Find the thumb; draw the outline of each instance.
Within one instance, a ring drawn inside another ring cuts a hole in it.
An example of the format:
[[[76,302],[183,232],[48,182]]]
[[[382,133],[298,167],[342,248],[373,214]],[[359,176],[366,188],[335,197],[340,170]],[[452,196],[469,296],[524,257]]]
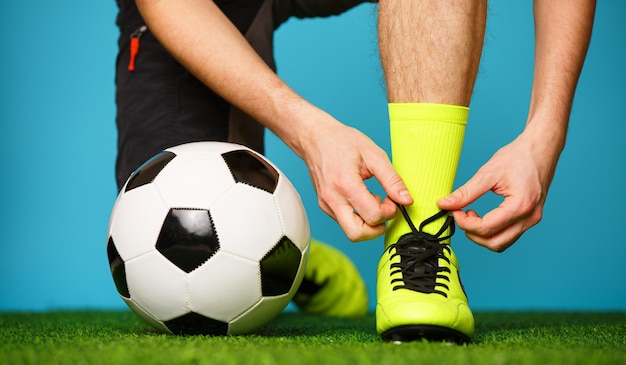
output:
[[[474,177],[458,188],[450,194],[438,200],[437,204],[440,209],[453,211],[456,210],[460,210],[477,200],[481,196],[490,190],[490,185],[479,182],[481,179]]]
[[[406,206],[413,204],[413,200],[403,180],[390,164],[384,168],[381,168],[376,175],[378,180],[390,199],[398,204]]]
[[[390,198],[395,202],[399,204],[404,206],[408,206],[413,204],[413,199],[409,193],[408,189],[399,175],[395,174],[393,178],[394,180],[397,179],[389,188],[385,187],[384,188]]]

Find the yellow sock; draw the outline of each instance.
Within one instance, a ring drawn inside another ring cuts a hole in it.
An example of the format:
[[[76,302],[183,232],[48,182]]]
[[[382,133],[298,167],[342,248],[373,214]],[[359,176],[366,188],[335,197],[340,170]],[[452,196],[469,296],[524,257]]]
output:
[[[413,223],[418,229],[421,222],[440,211],[435,201],[449,194],[452,190],[460,156],[469,109],[461,106],[418,103],[390,103],[389,108],[392,161],[393,166],[403,179],[414,201],[407,209]],[[385,240],[385,247],[396,242],[401,236],[411,231],[403,216],[399,214],[389,222]],[[442,227],[443,218],[423,228],[426,233],[434,234]]]

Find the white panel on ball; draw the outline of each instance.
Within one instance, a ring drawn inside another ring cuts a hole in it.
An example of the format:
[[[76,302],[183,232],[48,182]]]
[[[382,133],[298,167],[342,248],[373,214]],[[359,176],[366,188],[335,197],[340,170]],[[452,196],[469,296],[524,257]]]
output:
[[[162,321],[168,320],[189,312],[186,279],[186,274],[170,262],[156,250],[136,258],[126,263],[126,272],[131,299],[144,308],[149,308],[152,316]]]
[[[310,227],[308,223],[308,219],[303,205],[300,196],[290,182],[282,175],[274,194],[276,203],[284,226],[285,233],[292,241],[295,245],[303,251],[307,249],[310,239]]]
[[[176,154],[181,154],[199,152],[207,152],[213,154],[221,154],[230,151],[234,149],[249,149],[244,146],[226,142],[208,141],[204,142],[195,142],[183,144],[176,146],[168,148],[167,150],[175,153]]]
[[[271,297],[264,297],[252,308],[233,320],[230,324],[229,330],[229,334],[234,335],[247,334],[264,325],[277,316],[289,303],[291,296],[287,294],[284,295]]]
[[[200,208],[208,210],[217,199],[235,183],[223,159],[218,155],[198,152],[182,154],[173,159],[164,170],[158,175],[153,183],[157,185],[164,201],[171,207]]]
[[[220,251],[213,256],[203,265],[189,274],[188,279],[189,296],[191,304],[191,309],[195,312],[211,318],[227,322],[238,316],[259,301],[261,297],[260,273],[258,263]]]
[[[163,203],[154,185],[145,185],[128,192],[124,194],[124,199],[119,200],[114,215],[111,220],[111,230],[110,234],[121,257],[124,261],[128,261],[138,256],[154,250],[154,245],[160,232],[162,224],[169,210]]]
[[[238,183],[235,187],[229,190],[211,209],[211,213],[220,242],[221,249],[231,253],[251,260],[258,261],[277,243],[283,235],[281,222],[272,195],[259,189],[244,184]]]
[[[154,318],[146,311],[140,306],[136,303],[130,299],[125,298],[121,297],[124,301],[132,311],[140,317],[144,321],[160,331],[166,333],[171,332],[163,323],[163,322],[158,320]]]

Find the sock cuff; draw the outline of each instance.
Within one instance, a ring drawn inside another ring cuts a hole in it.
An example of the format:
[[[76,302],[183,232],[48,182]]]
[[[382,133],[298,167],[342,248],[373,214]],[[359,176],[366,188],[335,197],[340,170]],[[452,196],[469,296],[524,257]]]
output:
[[[469,113],[469,108],[462,106],[441,104],[423,103],[389,103],[388,106],[390,120],[394,121],[411,120],[413,121],[418,120],[433,120],[466,125]]]

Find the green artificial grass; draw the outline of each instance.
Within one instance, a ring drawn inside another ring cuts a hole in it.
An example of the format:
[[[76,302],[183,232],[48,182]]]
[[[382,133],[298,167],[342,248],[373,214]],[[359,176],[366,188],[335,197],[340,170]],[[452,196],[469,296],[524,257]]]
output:
[[[309,316],[296,313],[285,313],[253,335],[220,337],[164,335],[154,332],[131,312],[80,312],[8,313],[0,314],[0,364],[273,364],[346,364],[350,365],[363,364],[540,364],[626,364],[626,313],[490,312],[476,313],[476,334],[471,344],[462,346],[443,343],[418,342],[398,344],[382,342],[376,334],[374,314],[361,319],[335,319]]]

